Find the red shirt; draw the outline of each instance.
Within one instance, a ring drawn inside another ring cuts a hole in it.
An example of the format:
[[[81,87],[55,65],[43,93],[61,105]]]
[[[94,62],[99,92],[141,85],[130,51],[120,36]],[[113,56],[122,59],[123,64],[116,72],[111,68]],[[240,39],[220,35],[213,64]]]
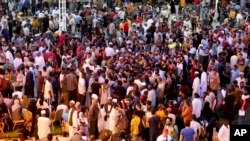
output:
[[[124,32],[128,32],[129,28],[128,22],[124,22],[123,27]]]
[[[56,59],[56,55],[52,52],[47,52],[49,53],[45,53],[44,56],[45,61],[50,61],[48,60],[55,61]]]
[[[60,47],[63,47],[65,44],[66,38],[65,34],[61,34],[59,37],[59,43]]]

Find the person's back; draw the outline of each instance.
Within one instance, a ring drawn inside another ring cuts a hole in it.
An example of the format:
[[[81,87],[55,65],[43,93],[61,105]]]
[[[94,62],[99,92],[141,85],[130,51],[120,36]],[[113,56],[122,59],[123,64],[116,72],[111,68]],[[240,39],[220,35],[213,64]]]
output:
[[[194,129],[193,129],[189,127],[187,128],[185,128],[181,130],[181,134],[183,137],[183,141],[194,141],[193,138],[193,136],[195,133]]]
[[[67,78],[66,82],[67,90],[70,91],[76,90],[77,86],[77,79],[75,74],[71,72],[72,73],[67,74],[66,77]]]
[[[185,123],[185,128],[182,129],[180,133],[180,141],[195,141],[196,139],[195,132],[193,128],[190,128],[190,121],[188,120],[189,121],[185,121],[184,125]]]
[[[154,132],[158,132],[159,131],[159,127],[158,127],[160,120],[161,119],[157,116],[155,115],[151,117],[150,116],[148,123],[149,121],[149,125],[150,131]]]
[[[149,118],[149,122],[148,120],[149,124],[150,136],[150,140],[156,140],[159,134],[159,129],[160,131],[158,124],[159,126],[160,120],[160,119],[156,114],[155,116],[155,111],[153,111],[151,112],[153,116]]]
[[[38,118],[37,123],[37,128],[38,132],[37,132],[39,139],[42,139],[47,137],[48,135],[49,133],[50,135],[50,119],[46,117],[45,116],[46,112],[43,110],[42,109],[41,114],[42,116]]]

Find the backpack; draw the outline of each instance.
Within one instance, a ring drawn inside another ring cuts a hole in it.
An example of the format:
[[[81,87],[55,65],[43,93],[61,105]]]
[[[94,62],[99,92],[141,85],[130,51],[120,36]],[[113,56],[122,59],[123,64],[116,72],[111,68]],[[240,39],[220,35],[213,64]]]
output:
[[[117,124],[117,131],[118,133],[122,131],[126,131],[128,127],[129,123],[129,122],[126,115],[122,112],[121,111],[121,115],[119,117]]]

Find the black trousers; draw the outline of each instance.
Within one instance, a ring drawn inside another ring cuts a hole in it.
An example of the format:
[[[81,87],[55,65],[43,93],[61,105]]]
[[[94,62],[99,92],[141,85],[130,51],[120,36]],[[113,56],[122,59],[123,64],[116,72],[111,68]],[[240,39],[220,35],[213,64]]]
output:
[[[95,138],[98,138],[98,128],[97,124],[98,126],[98,121],[96,120],[92,120],[88,123],[90,123],[90,129],[89,127],[90,135],[91,136],[95,136]]]
[[[77,93],[76,89],[69,91],[69,96],[70,100],[76,100],[77,98]]]

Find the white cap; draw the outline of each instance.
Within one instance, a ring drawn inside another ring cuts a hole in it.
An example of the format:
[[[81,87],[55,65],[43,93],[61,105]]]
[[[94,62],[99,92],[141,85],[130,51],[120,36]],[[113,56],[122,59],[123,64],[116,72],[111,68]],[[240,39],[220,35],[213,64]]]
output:
[[[43,110],[41,111],[41,115],[46,114],[46,112],[47,111]]]
[[[89,140],[88,139],[86,136],[82,136],[82,140],[85,141]]]
[[[117,99],[113,99],[112,102],[117,103],[119,101]]]
[[[110,45],[113,45],[113,43],[111,42],[107,43]]]
[[[112,100],[112,97],[108,97],[108,100]]]
[[[147,83],[143,82],[142,81],[141,86],[146,86],[146,84]]]
[[[199,72],[197,71],[195,71],[195,74],[199,74]]]
[[[92,94],[91,97],[92,99],[97,100],[98,100],[98,95],[94,94]]]
[[[75,104],[75,101],[73,100],[70,101],[71,104]]]

